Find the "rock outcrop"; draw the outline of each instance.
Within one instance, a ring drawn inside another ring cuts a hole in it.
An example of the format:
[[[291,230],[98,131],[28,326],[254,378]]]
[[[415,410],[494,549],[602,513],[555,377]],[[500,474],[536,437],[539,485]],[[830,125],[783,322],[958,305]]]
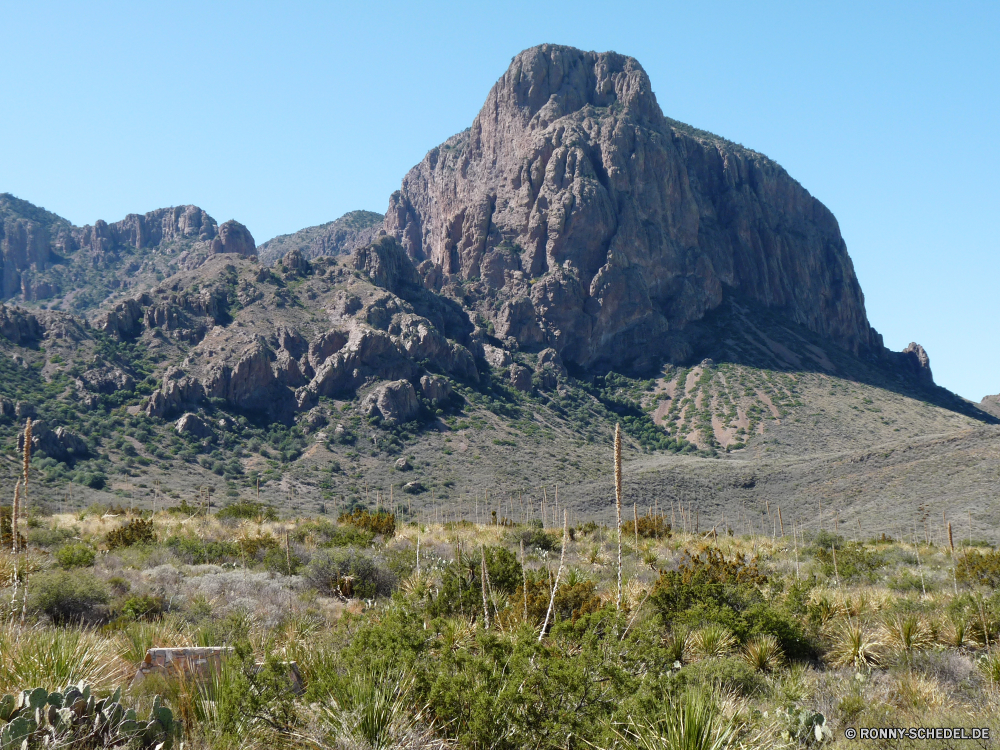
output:
[[[254,257],[256,253],[256,244],[249,230],[242,224],[234,220],[230,220],[221,225],[218,230],[218,236],[212,241],[212,253],[232,253],[247,257]]]
[[[521,53],[494,87],[471,127],[433,150],[408,173],[386,212],[385,230],[403,246],[427,285],[466,301],[492,322],[499,338],[513,337],[523,348],[556,348],[566,362],[588,367],[601,363],[642,367],[663,356],[682,358],[689,353],[683,328],[719,305],[728,290],[776,309],[853,352],[881,347],[881,338],[868,325],[862,293],[834,216],[779,166],[762,155],[663,117],[646,74],[636,60],[619,54],[588,52],[545,44]]]
[[[180,434],[186,434],[201,438],[210,436],[212,431],[208,423],[198,415],[193,413],[186,413],[176,421],[175,426],[176,431]]]
[[[78,387],[89,391],[104,394],[110,394],[124,390],[133,390],[135,383],[134,378],[128,373],[117,367],[106,366],[93,368],[82,373],[77,381]]]
[[[59,461],[67,462],[87,457],[90,449],[82,438],[60,426],[53,430],[44,423],[40,421],[32,423],[32,452],[41,451],[47,456]],[[18,452],[24,451],[24,434],[23,429],[18,435]]]
[[[28,345],[41,339],[44,332],[36,316],[19,308],[0,304],[0,336],[17,345]]]
[[[306,228],[292,234],[278,236],[260,245],[258,249],[258,255],[262,263],[272,265],[280,260],[293,250],[299,251],[304,258],[310,259],[322,256],[347,255],[357,248],[367,246],[376,240],[378,233],[382,228],[384,216],[374,212],[361,210],[348,212],[336,220],[322,225]]]
[[[929,385],[933,385],[933,378],[928,355],[924,348],[915,342],[911,342],[903,351],[895,355],[900,363],[901,367],[920,382]]]
[[[434,375],[423,375],[419,382],[422,396],[436,406],[445,403],[450,397],[453,389],[451,383],[445,378]]]
[[[379,417],[385,426],[392,426],[412,420],[419,412],[419,404],[413,384],[406,380],[399,380],[378,385],[361,403],[361,412],[370,418]]]
[[[1000,394],[996,395],[990,395],[983,398],[979,405],[982,410],[999,418],[1000,418]]]

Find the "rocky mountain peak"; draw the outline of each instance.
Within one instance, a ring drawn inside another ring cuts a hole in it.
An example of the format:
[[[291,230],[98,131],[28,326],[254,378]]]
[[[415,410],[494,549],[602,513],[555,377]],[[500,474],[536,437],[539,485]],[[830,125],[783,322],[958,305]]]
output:
[[[508,70],[493,87],[472,128],[485,134],[484,140],[498,143],[504,141],[501,124],[515,122],[527,129],[543,127],[562,117],[584,109],[588,106],[597,109],[615,107],[634,116],[662,123],[663,117],[652,90],[649,78],[636,59],[612,52],[601,53],[587,52],[567,46],[543,44],[526,50],[514,57]]]
[[[623,55],[545,45],[522,52],[493,88],[472,126],[433,150],[408,173],[390,201],[384,225],[417,264],[426,285],[463,299],[492,324],[497,336],[533,350],[554,347],[568,364],[646,367],[665,356],[679,361],[692,354],[689,326],[720,305],[727,293],[781,310],[793,320],[855,352],[881,348],[881,340],[868,324],[862,293],[834,216],[778,165],[759,154],[663,117],[640,63]]]

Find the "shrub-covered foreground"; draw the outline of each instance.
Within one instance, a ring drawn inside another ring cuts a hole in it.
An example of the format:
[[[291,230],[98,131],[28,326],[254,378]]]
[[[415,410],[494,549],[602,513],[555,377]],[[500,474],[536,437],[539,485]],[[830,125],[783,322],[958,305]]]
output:
[[[7,717],[30,748],[57,739],[69,748],[102,746],[80,728],[99,725],[104,746],[150,746],[178,735],[189,748],[606,748],[847,747],[846,727],[897,726],[990,726],[1000,701],[1000,596],[994,593],[1000,554],[983,547],[953,550],[882,539],[859,543],[823,532],[805,540],[677,535],[660,522],[653,533],[625,534],[623,588],[619,605],[615,530],[588,524],[567,534],[537,527],[403,524],[385,515],[346,514],[338,523],[313,519],[277,520],[259,511],[198,518],[175,514],[112,518],[98,512],[31,519],[33,545],[17,560],[0,553],[0,691],[21,707]],[[130,680],[148,647],[233,645],[232,656],[208,680],[155,675],[130,691]],[[87,685],[103,711],[87,725],[56,705],[71,685]],[[287,661],[295,661],[305,681],[304,695],[291,689]],[[31,718],[23,706],[56,695]]]

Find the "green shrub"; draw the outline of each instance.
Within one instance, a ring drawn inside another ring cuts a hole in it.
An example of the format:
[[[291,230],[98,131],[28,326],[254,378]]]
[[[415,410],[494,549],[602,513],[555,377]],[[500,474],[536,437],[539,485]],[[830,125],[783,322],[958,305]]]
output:
[[[179,557],[187,563],[196,565],[205,564],[219,564],[227,562],[235,562],[242,559],[242,554],[239,544],[235,542],[203,539],[192,535],[173,535],[166,540],[166,545]]]
[[[345,523],[388,539],[392,538],[395,534],[396,522],[396,515],[381,510],[374,513],[356,507],[351,513],[342,513],[338,518],[338,523]]]
[[[73,530],[62,528],[55,529],[44,527],[30,529],[27,535],[28,542],[32,545],[43,547],[53,547],[62,544],[75,535]]]
[[[500,593],[511,595],[521,586],[523,579],[521,565],[510,551],[502,547],[487,547],[483,550],[460,556],[456,560],[447,565],[442,573],[442,581],[437,596],[429,603],[428,612],[434,617],[454,614],[482,615],[482,559],[485,554],[489,590]]]
[[[867,548],[862,544],[848,543],[841,546],[836,546],[836,565],[834,564],[833,553],[830,548],[819,547],[814,554],[815,558],[824,574],[830,577],[838,576],[842,582],[851,581],[865,581],[873,583],[879,579],[879,573],[886,563],[886,556],[883,552]]]
[[[1000,585],[1000,550],[983,551],[977,550],[968,550],[957,558],[955,569],[955,577],[957,582],[996,588]]]
[[[378,596],[389,596],[396,584],[396,577],[383,563],[368,552],[351,548],[345,549],[336,548],[318,550],[304,571],[305,578],[314,589],[327,594],[338,593],[342,596],[360,598],[374,598]]]
[[[162,597],[145,594],[128,596],[118,609],[118,614],[120,618],[131,621],[150,620],[158,618],[164,611],[164,601]]]
[[[56,559],[60,566],[65,569],[69,569],[79,567],[90,567],[94,562],[96,555],[95,550],[89,545],[82,543],[75,543],[65,545],[57,550],[55,554]]]
[[[701,685],[724,691],[733,691],[741,695],[750,696],[762,690],[766,683],[764,678],[739,655],[731,655],[704,659],[684,667],[681,675],[694,685]]]
[[[123,526],[108,533],[106,537],[105,542],[109,550],[132,546],[138,544],[155,542],[155,536],[152,519],[146,520],[136,518]]]
[[[102,582],[92,574],[77,570],[73,571],[54,570],[39,573],[31,577],[30,581],[28,607],[33,611],[47,615],[55,622],[60,624],[80,620],[95,620],[101,618],[103,607],[109,598],[107,590]]]
[[[756,559],[747,561],[740,558],[728,560],[719,552],[710,549],[697,556],[691,556],[674,571],[663,571],[649,599],[667,626],[675,622],[694,627],[709,623],[720,623],[733,631],[741,642],[753,635],[768,633],[779,639],[782,650],[791,658],[804,658],[812,654],[812,649],[796,619],[776,603],[766,600],[761,590],[768,582],[768,578],[758,569]]]
[[[662,539],[669,537],[671,530],[671,525],[665,522],[665,518],[661,515],[656,516],[640,516],[637,524],[634,518],[623,523],[622,528],[622,532],[624,536],[634,538],[636,531],[636,526],[638,526],[638,536],[642,538]]]
[[[261,523],[268,521],[278,521],[278,515],[277,510],[268,504],[245,500],[240,500],[223,507],[216,515],[220,520],[251,520]]]

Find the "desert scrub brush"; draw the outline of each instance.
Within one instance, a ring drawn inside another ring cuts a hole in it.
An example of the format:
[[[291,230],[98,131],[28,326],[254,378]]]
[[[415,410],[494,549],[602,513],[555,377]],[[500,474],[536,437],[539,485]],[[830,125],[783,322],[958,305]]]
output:
[[[723,656],[731,652],[738,642],[732,632],[724,626],[716,623],[712,623],[701,628],[692,633],[689,639],[690,662],[705,658]]]
[[[784,662],[784,654],[776,637],[771,634],[759,634],[750,638],[744,645],[742,652],[742,657],[753,669],[763,672],[770,672],[779,668]]]
[[[835,667],[853,666],[859,670],[868,670],[881,664],[886,645],[878,631],[864,624],[860,620],[848,619],[833,628],[830,637],[830,644],[826,656],[829,663]]]

